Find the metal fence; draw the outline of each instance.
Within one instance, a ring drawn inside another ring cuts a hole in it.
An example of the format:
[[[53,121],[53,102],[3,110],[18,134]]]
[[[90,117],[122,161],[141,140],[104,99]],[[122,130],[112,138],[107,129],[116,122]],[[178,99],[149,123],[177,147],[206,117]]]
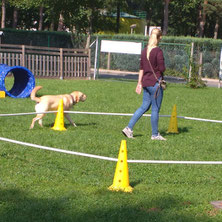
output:
[[[110,70],[116,70],[128,72],[138,72],[140,65],[140,55],[136,54],[105,52],[100,51],[102,39],[98,39],[98,46],[97,53],[96,52],[95,43],[91,48],[92,52],[92,56],[91,60],[92,62],[91,66],[95,68],[95,55],[97,54],[97,69]],[[175,76],[189,75],[190,60],[191,46],[190,44],[166,43],[160,43],[160,47],[163,51],[165,60],[166,70],[166,75],[170,75],[172,74]],[[142,44],[142,49],[148,43],[144,41],[134,41]],[[184,70],[188,70],[186,74],[184,74]],[[122,40],[116,40],[121,41]]]
[[[193,58],[196,65],[199,66],[199,74],[201,77],[217,79],[219,78],[220,65],[220,61],[221,45],[219,45],[212,47],[209,45],[205,45],[199,46],[196,44],[194,44],[194,49]]]
[[[165,61],[166,68],[165,75],[169,76],[184,77],[188,78],[194,70],[191,70],[191,65],[190,61],[193,61],[193,63],[196,67],[195,73],[201,77],[207,78],[218,79],[219,75],[220,65],[220,61],[221,45],[217,44],[217,45],[202,43],[201,46],[198,42],[185,44],[181,43],[176,43],[160,42],[159,47],[163,50]],[[98,38],[98,55],[97,68],[105,70],[111,70],[127,72],[138,72],[139,68],[140,55],[127,54],[121,53],[114,53],[100,52],[100,44],[102,39]],[[95,57],[96,53],[95,44],[91,48],[91,67],[95,67]],[[137,40],[134,41],[143,43],[143,48],[147,43],[147,41]],[[125,41],[120,39],[115,41]]]
[[[30,70],[36,77],[53,77],[62,79],[65,78],[72,78],[76,77],[81,78],[86,78],[90,76],[90,49],[76,49],[58,48],[40,47],[20,45],[16,45],[0,44],[0,63],[5,64],[9,66],[23,66]]]

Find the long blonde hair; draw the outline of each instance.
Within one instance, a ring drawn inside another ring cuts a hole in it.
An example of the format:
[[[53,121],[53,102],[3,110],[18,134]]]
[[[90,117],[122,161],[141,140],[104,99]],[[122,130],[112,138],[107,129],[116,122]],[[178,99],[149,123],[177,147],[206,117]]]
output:
[[[162,31],[160,29],[156,28],[154,28],[151,33],[150,37],[149,38],[147,50],[147,59],[149,60],[150,53],[152,49],[158,46],[159,42],[161,39],[162,35]]]

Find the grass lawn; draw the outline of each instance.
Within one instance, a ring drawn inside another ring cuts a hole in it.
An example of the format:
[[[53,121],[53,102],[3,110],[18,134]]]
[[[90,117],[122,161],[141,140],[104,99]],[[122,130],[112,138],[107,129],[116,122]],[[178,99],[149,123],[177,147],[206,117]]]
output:
[[[47,222],[64,221],[114,221],[134,221],[156,221],[160,222],[197,221],[222,221],[222,211],[215,208],[211,205],[211,201],[222,200],[222,165],[180,165],[128,163],[130,185],[134,188],[132,193],[113,192],[106,189],[112,184],[116,166],[116,162],[88,158],[38,149],[6,142],[0,141],[0,222],[16,221],[20,222],[31,221]],[[25,142],[62,149],[110,157],[117,159],[121,140],[126,139],[120,131],[128,124],[130,117],[122,116],[114,116],[70,114],[78,127],[74,128],[65,120],[66,131],[55,131],[51,129],[55,120],[55,114],[47,114],[43,121],[43,129],[36,123],[34,129],[28,130],[34,115],[0,117],[0,137],[8,138]],[[170,118],[161,117],[159,123],[159,131],[168,141],[151,141],[151,134],[150,117],[142,117],[135,127],[134,132],[136,139],[127,139],[128,159],[147,160],[165,160],[222,161],[222,140],[221,136],[222,124],[178,119],[179,134],[167,134]],[[132,113],[138,108],[142,101],[142,96],[135,93],[136,82],[95,80],[56,80],[36,79],[36,85],[44,86],[37,95],[68,93],[75,90],[83,91],[87,96],[87,101],[76,105],[74,110],[79,111],[99,112]],[[209,119],[222,120],[222,91],[216,88],[191,89],[179,84],[170,84],[165,92],[160,114],[169,116],[175,103],[177,107],[177,115]],[[19,113],[34,112],[35,103],[28,98],[24,99],[15,99],[8,97],[0,100],[0,113]]]

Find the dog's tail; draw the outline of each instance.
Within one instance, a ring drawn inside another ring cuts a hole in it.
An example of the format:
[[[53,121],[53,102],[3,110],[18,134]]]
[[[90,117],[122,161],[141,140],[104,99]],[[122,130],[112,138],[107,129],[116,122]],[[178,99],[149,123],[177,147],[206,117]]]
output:
[[[30,96],[31,100],[36,101],[38,104],[40,102],[40,98],[38,97],[36,97],[36,95],[37,91],[41,89],[43,87],[41,86],[36,86],[32,91]]]

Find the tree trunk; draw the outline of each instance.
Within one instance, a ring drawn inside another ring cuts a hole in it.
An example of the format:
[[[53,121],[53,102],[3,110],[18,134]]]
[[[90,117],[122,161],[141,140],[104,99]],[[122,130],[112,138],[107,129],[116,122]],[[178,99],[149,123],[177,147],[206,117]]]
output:
[[[117,6],[117,10],[116,23],[116,33],[119,33],[120,23],[120,4],[118,1]]]
[[[64,26],[64,18],[62,14],[63,13],[60,13],[59,22],[57,31],[63,31],[64,29],[63,30]]]
[[[90,42],[91,36],[92,35],[88,34],[86,43],[85,48],[85,49],[89,49],[90,45]]]
[[[13,21],[12,28],[15,29],[17,28],[18,18],[18,10],[15,6],[13,12]]]
[[[39,24],[38,31],[42,31],[43,27],[43,8],[44,10],[43,6],[40,6],[39,15]]]
[[[94,8],[91,8],[90,10],[90,14],[88,18],[89,22],[88,32],[90,36],[91,35],[93,31],[93,22]]]
[[[218,35],[219,25],[219,19],[217,16],[216,21],[214,32],[214,39],[217,39]]]
[[[149,34],[149,28],[152,16],[152,8],[149,8],[146,15],[146,24],[148,28],[148,30],[147,30]]]
[[[165,4],[164,5],[164,18],[163,31],[163,35],[166,35],[168,30],[168,24],[169,10],[169,6],[170,0],[164,0]]]
[[[50,28],[49,29],[50,31],[54,31],[55,29],[55,25],[54,21],[55,20],[51,21]]]
[[[6,10],[6,5],[5,7],[6,3],[6,0],[2,0],[2,15],[1,24],[1,28],[5,28],[5,24]]]
[[[209,1],[205,0],[204,1],[203,9],[202,7],[199,11],[199,30],[198,37],[202,38],[204,35],[204,28],[206,21],[206,5],[209,3],[207,2]]]

